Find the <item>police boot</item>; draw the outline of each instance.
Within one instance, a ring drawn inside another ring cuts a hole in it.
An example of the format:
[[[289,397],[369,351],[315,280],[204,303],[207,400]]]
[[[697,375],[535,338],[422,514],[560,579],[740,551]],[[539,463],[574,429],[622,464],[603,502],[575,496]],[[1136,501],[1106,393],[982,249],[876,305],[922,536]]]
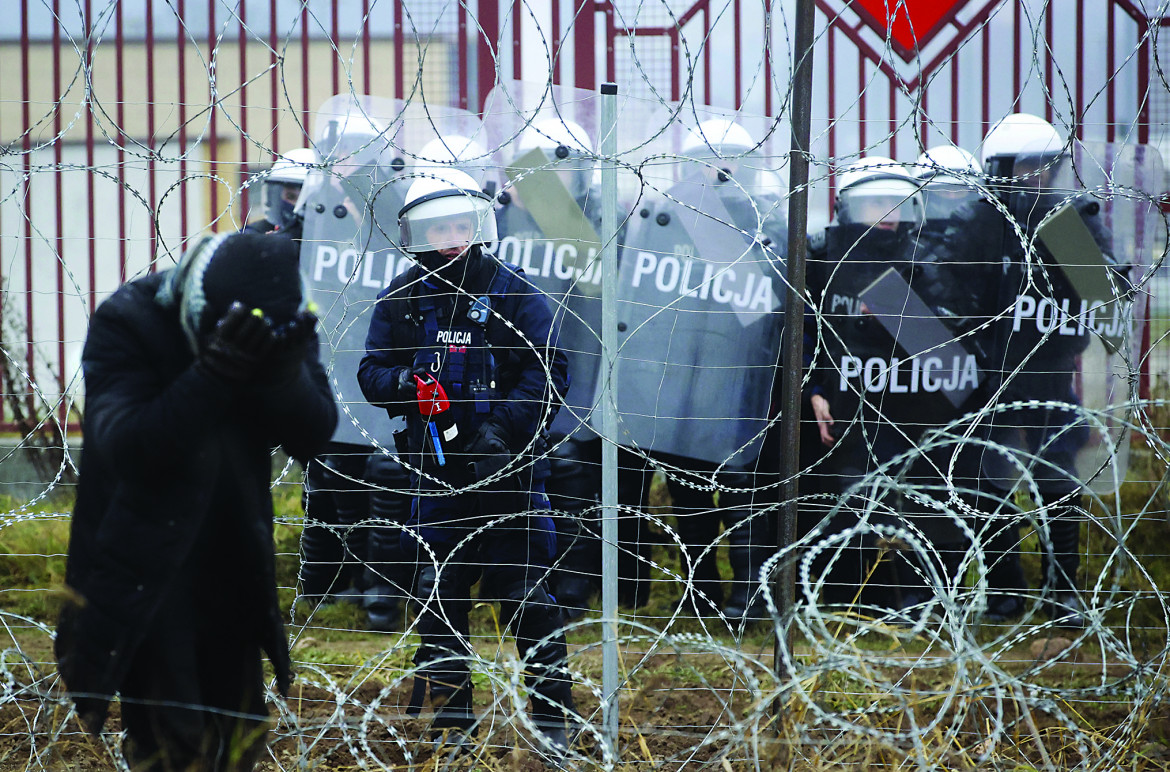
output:
[[[1048,522],[1050,545],[1042,545],[1043,595],[1045,599],[1045,611],[1060,627],[1079,629],[1087,628],[1087,621],[1084,616],[1084,609],[1076,589],[1076,578],[1080,560],[1079,549],[1079,538],[1080,524],[1076,509],[1072,507],[1065,507]]]
[[[419,715],[429,693],[433,713],[429,727],[428,739],[437,749],[442,746],[463,744],[472,732],[476,720],[473,709],[473,687],[465,661],[453,658],[456,652],[447,646],[423,643],[417,651],[414,660],[419,667],[416,673],[406,715],[415,716]]]
[[[361,602],[363,589],[362,563],[365,553],[364,530],[356,525],[367,516],[368,504],[368,489],[362,481],[368,454],[359,453],[330,453],[312,459],[308,467],[303,501],[307,524],[302,533],[302,591],[308,597],[315,600]]]
[[[700,616],[710,614],[712,610],[721,608],[723,603],[723,590],[718,571],[715,550],[711,547],[719,538],[720,515],[712,509],[709,495],[681,486],[671,486],[671,492],[679,536],[686,554],[686,560],[680,559],[680,571],[685,572],[689,563],[690,574],[688,579],[692,589],[690,598],[684,597],[684,601],[691,605]]]
[[[1019,525],[1013,522],[1004,523],[994,522],[990,525],[993,530],[984,545],[983,558],[987,567],[986,579],[988,587],[987,608],[983,616],[984,621],[994,624],[1003,624],[1023,614],[1025,610],[1024,594],[1028,587],[1021,564],[1019,549]]]
[[[531,693],[530,709],[533,722],[543,738],[538,738],[541,752],[555,759],[560,759],[567,753],[570,741],[568,730],[575,711],[570,677],[567,671],[567,646],[562,629],[564,622],[563,614],[541,585],[526,580],[511,584],[504,589],[501,608],[516,638],[518,650],[526,666],[525,683]]]
[[[367,586],[365,569],[368,547],[368,523],[370,503],[370,491],[363,481],[369,454],[355,454],[342,457],[335,461],[339,488],[334,494],[338,525],[338,533],[343,545],[342,565],[340,572],[340,586],[336,588],[333,594],[338,600],[361,604],[364,600],[364,592]]]
[[[574,620],[584,615],[590,608],[591,600],[597,591],[596,578],[600,576],[600,541],[596,533],[592,530],[593,524],[585,521],[589,513],[581,512],[568,517],[555,517],[558,547],[565,545],[556,559],[556,566],[550,578],[553,594],[564,610],[567,619]]]
[[[408,565],[400,545],[400,529],[389,526],[375,526],[370,529],[368,536],[368,564],[366,573],[367,581],[363,604],[367,614],[368,628],[375,631],[392,632],[401,629],[404,600],[407,594],[403,585],[402,566]]]
[[[618,571],[620,579],[618,589],[620,605],[628,609],[638,609],[648,605],[650,594],[650,559],[652,546],[648,540],[650,534],[641,515],[622,512],[618,524],[619,540]]]
[[[453,685],[441,681],[450,674],[436,676],[430,680],[431,702],[434,712],[429,731],[429,739],[434,755],[451,761],[471,751],[474,744],[473,737],[475,726],[475,719],[472,703],[473,692],[469,676],[462,684]]]
[[[464,675],[465,680],[454,682],[444,681],[442,675],[431,681],[431,703],[435,713],[431,724],[432,730],[437,733],[452,729],[468,734],[476,721],[472,707],[473,693],[470,678]]]
[[[733,574],[729,597],[723,609],[724,616],[736,627],[746,621],[768,619],[768,611],[759,580],[760,569],[771,554],[771,549],[760,544],[760,531],[765,530],[765,520],[759,520],[740,524],[728,531],[729,559]]]
[[[417,575],[416,595],[424,605],[416,623],[421,642],[413,660],[418,667],[407,711],[408,715],[418,715],[429,693],[433,714],[429,736],[437,750],[442,746],[465,744],[475,724],[475,716],[472,708],[473,688],[467,663],[465,640],[468,633],[467,615],[470,604],[454,571],[445,572],[440,579],[434,566],[424,566]]]
[[[618,592],[620,606],[630,609],[640,609],[649,603],[651,587],[651,558],[654,534],[648,526],[644,508],[647,503],[653,475],[645,466],[645,459],[629,451],[619,448],[618,488],[617,497],[621,508],[618,513]]]

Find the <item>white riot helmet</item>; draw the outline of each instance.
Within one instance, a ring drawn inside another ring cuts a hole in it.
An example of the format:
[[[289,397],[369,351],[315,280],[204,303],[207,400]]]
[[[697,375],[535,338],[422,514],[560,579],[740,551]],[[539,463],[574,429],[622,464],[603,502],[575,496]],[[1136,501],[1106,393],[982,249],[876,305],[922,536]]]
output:
[[[948,219],[964,204],[979,198],[979,187],[983,178],[981,165],[974,155],[959,147],[947,144],[930,148],[920,155],[915,165],[917,177],[921,184],[927,219]]]
[[[373,163],[386,147],[391,138],[388,134],[387,127],[374,117],[360,110],[357,105],[352,105],[350,111],[328,121],[318,143],[318,148],[324,162],[328,164],[345,163],[361,165]]]
[[[1025,113],[1015,113],[1007,116],[996,123],[984,138],[981,148],[981,161],[984,172],[991,178],[1004,178],[1019,177],[1034,173],[1038,169],[1051,165],[1063,153],[1065,142],[1053,125],[1038,116]]]
[[[462,135],[450,135],[436,138],[426,143],[416,156],[416,171],[426,172],[444,168],[453,168],[466,172],[474,178],[482,190],[490,175],[489,155],[485,147],[477,141]]]
[[[923,222],[923,208],[918,183],[902,164],[886,157],[870,156],[847,166],[840,175],[835,207],[837,222],[843,225],[877,226],[886,229],[906,229],[916,227]]]
[[[469,174],[454,168],[427,171],[410,185],[404,205],[399,213],[400,246],[404,251],[415,254],[471,245],[490,246],[498,237],[492,198],[481,190]]]
[[[719,167],[718,180],[723,183],[734,176],[740,184],[749,187],[755,185],[755,170],[744,164],[745,157],[755,154],[756,144],[749,132],[741,125],[728,118],[712,118],[702,121],[696,128],[689,130],[681,146],[681,153],[685,156]]]
[[[544,151],[550,162],[550,170],[570,172],[567,186],[571,195],[579,199],[588,192],[593,177],[594,163],[594,151],[588,135],[580,125],[572,120],[559,118],[544,118],[528,125],[519,136],[516,145],[516,158],[522,157],[536,148]]]
[[[266,220],[270,223],[281,228],[288,228],[294,220],[294,208],[311,167],[320,163],[317,154],[312,148],[297,148],[278,158],[265,178],[263,186],[263,202]]]
[[[736,158],[754,150],[756,144],[747,130],[736,122],[726,118],[713,118],[702,121],[696,129],[690,130],[683,142],[681,150],[683,154],[693,157],[709,156],[711,150],[720,158]]]

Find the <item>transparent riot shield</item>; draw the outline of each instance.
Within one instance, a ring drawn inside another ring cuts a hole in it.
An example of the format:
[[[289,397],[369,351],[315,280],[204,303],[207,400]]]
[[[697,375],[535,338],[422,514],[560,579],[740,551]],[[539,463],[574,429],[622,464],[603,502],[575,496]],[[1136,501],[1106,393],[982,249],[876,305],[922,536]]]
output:
[[[396,248],[398,212],[404,200],[407,157],[395,141],[402,128],[402,103],[368,96],[337,95],[324,103],[314,116],[314,143],[323,161],[322,168],[311,172],[303,190],[304,227],[301,254],[302,275],[320,316],[321,357],[342,413],[333,441],[366,446],[377,444],[392,449],[392,433],[402,427],[401,419],[391,420],[383,410],[367,404],[355,378],[365,345],[370,316],[377,294],[412,262]]]
[[[1003,481],[1057,490],[1073,485],[1086,485],[1103,492],[1112,491],[1125,476],[1128,454],[1127,431],[1135,400],[1145,308],[1143,286],[1149,274],[1159,213],[1155,201],[1162,184],[1162,160],[1152,147],[1078,143],[1060,157],[1046,160],[1004,199],[1010,217],[1005,217],[1005,270],[995,356],[1000,389],[994,420],[998,430],[993,438],[1008,449],[997,454],[992,476]]]
[[[724,143],[726,130],[710,137],[696,136],[701,121],[687,129],[683,122],[664,133],[677,144],[643,166],[643,179],[662,188],[647,191],[633,214],[622,244],[618,296],[617,406],[619,415],[619,442],[639,449],[743,468],[756,460],[766,425],[781,336],[784,267],[776,242],[768,233],[774,202],[752,196],[758,146]]]
[[[401,426],[400,420],[391,421],[383,411],[364,402],[355,375],[364,352],[370,316],[377,294],[414,261],[398,248],[398,217],[411,182],[432,170],[455,165],[469,172],[487,188],[492,187],[493,172],[487,151],[483,149],[484,129],[477,117],[461,109],[373,97],[343,94],[331,98],[315,113],[314,142],[323,161],[322,168],[313,172],[305,185],[302,272],[319,310],[323,360],[344,414],[333,440],[338,442],[389,447],[391,433]]]
[[[559,329],[558,343],[569,359],[570,388],[552,426],[553,433],[582,440],[590,434],[589,421],[594,408],[601,353],[601,250],[605,237],[601,230],[600,172],[597,163],[599,96],[594,92],[542,83],[503,81],[488,95],[484,111],[494,116],[488,125],[504,185],[496,214],[500,238],[495,253],[500,260],[522,267],[527,278],[548,296]]]
[[[500,186],[500,173],[493,160],[491,139],[483,122],[475,115],[463,109],[414,101],[406,104],[399,115],[401,130],[394,138],[394,144],[405,156],[407,168],[407,177],[411,180],[439,169],[454,167],[466,172],[476,180],[489,195],[495,195]]]

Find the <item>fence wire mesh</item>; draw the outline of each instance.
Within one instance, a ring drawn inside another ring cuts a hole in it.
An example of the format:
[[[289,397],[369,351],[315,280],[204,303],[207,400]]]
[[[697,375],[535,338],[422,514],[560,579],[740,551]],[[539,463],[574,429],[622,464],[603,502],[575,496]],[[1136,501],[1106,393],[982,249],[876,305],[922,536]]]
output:
[[[741,3],[736,0],[496,2],[117,3],[22,0],[0,36],[0,300],[1,566],[0,767],[89,769],[123,765],[123,717],[169,704],[124,694],[99,732],[86,734],[57,668],[53,647],[62,603],[118,604],[66,584],[71,514],[88,481],[80,462],[87,416],[82,350],[94,310],[121,286],[171,269],[201,234],[277,228],[268,238],[298,237],[301,279],[319,319],[320,363],[339,411],[338,428],[322,453],[304,464],[272,451],[276,593],[296,677],[287,696],[265,669],[263,769],[1166,769],[1170,764],[1167,447],[1170,430],[1164,147],[1168,89],[1159,50],[1168,4],[1125,0],[915,3],[817,0],[801,402],[786,411],[778,379],[787,283],[789,147],[795,2]],[[415,198],[454,169],[468,174],[479,205],[459,197],[488,266],[517,265],[523,279],[472,281],[441,260]],[[139,624],[190,632],[182,641],[257,643],[231,592],[196,615],[173,590]],[[781,422],[800,420],[798,541],[779,544]],[[387,398],[377,379],[399,368],[447,388],[454,428],[431,401]],[[617,250],[616,326],[602,329],[602,253]],[[491,467],[474,439],[490,414],[503,429],[504,460]],[[603,506],[603,449],[617,446],[616,509]],[[103,460],[132,499],[140,457]],[[615,637],[620,688],[610,696],[603,673],[604,647]],[[597,84],[617,83],[615,125],[605,125]],[[616,563],[603,565],[603,518],[616,517]],[[191,581],[192,559],[182,558],[152,581]],[[615,585],[620,614],[608,630],[600,592]],[[210,713],[259,717],[255,707],[217,705]],[[618,222],[603,222],[604,196],[617,197]],[[208,533],[205,554],[239,554]],[[615,408],[618,432],[604,432],[600,411]],[[616,738],[603,720],[610,703],[619,711]],[[796,588],[776,584],[791,567]]]

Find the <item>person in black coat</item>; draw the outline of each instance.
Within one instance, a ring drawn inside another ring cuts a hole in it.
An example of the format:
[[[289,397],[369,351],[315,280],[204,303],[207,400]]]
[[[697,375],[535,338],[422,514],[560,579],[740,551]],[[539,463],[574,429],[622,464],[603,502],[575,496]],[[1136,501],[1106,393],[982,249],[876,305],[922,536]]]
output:
[[[62,609],[55,643],[60,672],[86,731],[100,733],[113,695],[120,693],[125,757],[134,770],[250,769],[264,748],[266,718],[261,651],[273,662],[277,688],[285,695],[291,679],[289,652],[278,605],[274,571],[271,450],[278,446],[301,461],[317,453],[333,432],[338,415],[318,359],[314,317],[304,309],[294,242],[243,232],[205,238],[185,254],[176,268],[129,282],[99,306],[92,319],[82,358],[86,392],[82,465],[65,579],[71,596]]]

